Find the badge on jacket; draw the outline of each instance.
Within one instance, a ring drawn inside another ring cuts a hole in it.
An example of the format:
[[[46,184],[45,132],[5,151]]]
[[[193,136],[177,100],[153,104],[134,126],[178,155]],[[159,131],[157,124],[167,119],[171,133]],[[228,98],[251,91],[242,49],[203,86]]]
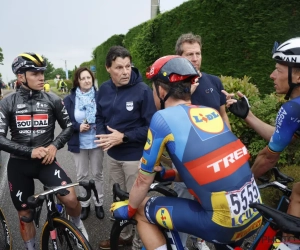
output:
[[[134,107],[133,102],[133,101],[129,102],[126,102],[126,108],[128,111],[132,111]]]

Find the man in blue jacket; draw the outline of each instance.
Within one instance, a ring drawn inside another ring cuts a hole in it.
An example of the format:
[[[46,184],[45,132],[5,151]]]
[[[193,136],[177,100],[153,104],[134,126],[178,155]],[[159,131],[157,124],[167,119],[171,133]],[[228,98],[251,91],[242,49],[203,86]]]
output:
[[[109,169],[109,174],[111,189],[114,183],[119,183],[122,189],[130,192],[138,173],[138,169],[147,137],[147,133],[150,122],[153,115],[156,111],[152,91],[149,86],[144,83],[138,69],[132,66],[132,59],[129,51],[121,46],[112,46],[106,57],[106,70],[110,75],[111,79],[103,83],[100,88],[96,102],[97,108],[96,122],[97,126],[97,138],[96,143],[107,152],[107,165]],[[128,245],[132,243],[132,228],[126,227],[122,232],[119,241],[119,246]],[[110,243],[108,239],[100,242],[100,249],[110,249]]]

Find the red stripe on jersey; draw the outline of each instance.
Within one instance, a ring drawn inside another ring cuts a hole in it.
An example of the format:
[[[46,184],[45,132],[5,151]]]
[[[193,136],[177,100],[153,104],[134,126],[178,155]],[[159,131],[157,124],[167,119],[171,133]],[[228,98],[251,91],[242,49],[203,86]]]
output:
[[[219,180],[232,174],[244,164],[248,161],[249,157],[250,157],[245,146],[240,140],[236,140],[204,156],[184,164],[189,172],[193,177],[200,185],[204,185]]]
[[[48,114],[34,114],[33,117],[34,120],[44,120],[48,119]]]
[[[31,120],[31,115],[17,115],[16,117],[16,121],[22,121],[27,120],[25,121]]]

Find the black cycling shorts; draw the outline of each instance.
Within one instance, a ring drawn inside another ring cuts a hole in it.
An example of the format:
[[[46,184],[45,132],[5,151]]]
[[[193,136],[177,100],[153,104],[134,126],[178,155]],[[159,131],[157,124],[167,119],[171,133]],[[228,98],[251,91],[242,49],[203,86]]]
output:
[[[24,210],[28,209],[27,204],[27,198],[34,194],[34,179],[38,179],[46,186],[58,186],[67,184],[72,182],[63,169],[59,165],[55,159],[52,164],[48,165],[41,164],[42,160],[37,159],[27,160],[14,158],[10,158],[7,169],[8,175],[8,181],[11,197],[14,205],[17,210]]]

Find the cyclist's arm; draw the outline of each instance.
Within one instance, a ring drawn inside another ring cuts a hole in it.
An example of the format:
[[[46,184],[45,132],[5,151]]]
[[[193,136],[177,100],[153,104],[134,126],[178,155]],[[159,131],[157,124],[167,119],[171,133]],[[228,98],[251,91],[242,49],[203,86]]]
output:
[[[252,168],[252,172],[254,173],[255,177],[258,177],[265,173],[266,171],[275,166],[280,156],[280,154],[289,144],[292,140],[296,131],[299,129],[298,117],[300,117],[300,106],[298,103],[290,101],[290,102],[283,104],[278,113],[276,118],[276,122],[273,135],[271,136],[270,141],[267,147],[262,150],[257,157]]]
[[[7,99],[2,100],[0,106],[0,150],[16,155],[31,158],[31,155],[33,148],[17,143],[6,138],[8,130],[9,121],[10,117],[9,118],[11,103],[8,102],[9,98],[5,98]],[[16,131],[11,131],[14,132]]]
[[[132,208],[137,209],[147,195],[149,189],[151,184],[153,183],[155,175],[155,173],[147,173],[142,170],[140,170],[138,174],[138,176],[130,192],[129,200],[129,204]]]
[[[267,145],[263,150],[261,150],[257,156],[255,161],[251,169],[253,173],[255,178],[258,178],[270,169],[275,166],[280,157],[280,152],[272,152]]]
[[[249,110],[248,116],[245,118],[245,122],[253,129],[262,137],[266,140],[269,141],[275,130],[275,127],[272,126],[264,122],[258,118],[250,111]]]
[[[74,109],[74,106],[71,105],[71,100],[70,96],[68,96],[64,98],[64,102],[65,108],[66,108],[69,115],[70,120],[71,120],[74,131],[80,132],[80,126],[81,124],[77,122],[74,116],[74,110],[73,113],[71,109],[75,110]]]
[[[55,108],[54,113],[57,120],[57,121],[62,129],[61,133],[59,134],[51,144],[55,146],[58,149],[62,148],[70,139],[73,133],[73,130],[72,123],[70,122],[68,113],[63,103],[60,99],[56,98],[58,99],[54,99],[54,106]]]

